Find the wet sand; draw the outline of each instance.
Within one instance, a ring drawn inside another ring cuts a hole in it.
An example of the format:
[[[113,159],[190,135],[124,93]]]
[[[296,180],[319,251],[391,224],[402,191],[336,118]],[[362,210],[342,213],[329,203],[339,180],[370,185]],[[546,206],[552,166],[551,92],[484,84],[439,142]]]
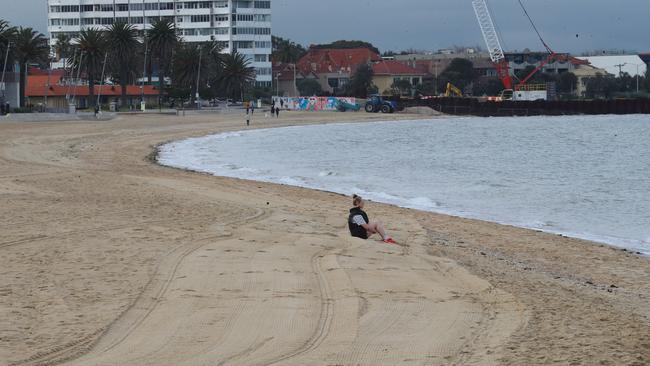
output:
[[[157,166],[152,160],[154,146],[165,141],[245,128],[243,115],[200,115],[188,116],[122,116],[113,121],[91,122],[0,123],[0,365],[473,365],[645,365],[650,364],[650,261],[646,258],[603,245],[518,228],[370,203],[366,211],[385,222],[401,246],[349,238],[345,222],[350,199],[341,195],[285,186],[216,177]],[[285,113],[279,120],[257,117],[252,128],[359,120],[387,119],[384,115],[325,113]],[[397,119],[419,118],[407,115],[391,115]]]

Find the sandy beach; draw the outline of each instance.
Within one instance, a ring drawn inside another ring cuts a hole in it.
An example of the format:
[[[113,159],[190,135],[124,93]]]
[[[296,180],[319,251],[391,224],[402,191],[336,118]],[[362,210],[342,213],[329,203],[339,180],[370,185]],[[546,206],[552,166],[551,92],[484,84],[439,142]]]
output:
[[[650,365],[650,260],[637,254],[596,243],[497,224],[411,210],[370,202],[366,211],[385,222],[400,246],[349,238],[346,221],[351,198],[332,193],[206,175],[159,166],[154,162],[156,145],[167,141],[246,128],[242,114],[203,114],[181,117],[166,115],[124,115],[113,120],[28,123],[0,122],[0,366],[47,365],[635,365]],[[271,120],[258,116],[250,128],[335,122],[423,118],[404,114],[389,115],[295,112]]]

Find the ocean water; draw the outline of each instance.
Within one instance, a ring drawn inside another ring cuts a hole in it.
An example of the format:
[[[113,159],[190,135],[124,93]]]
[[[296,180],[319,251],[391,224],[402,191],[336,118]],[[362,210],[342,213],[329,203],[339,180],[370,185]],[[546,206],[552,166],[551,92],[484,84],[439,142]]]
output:
[[[485,220],[566,235],[610,244],[650,254],[650,117],[639,115],[625,116],[592,116],[501,118],[455,118],[413,121],[305,126],[228,133],[174,142],[161,147],[159,159],[161,164],[225,176],[279,183],[326,190],[350,195],[356,193],[370,199],[411,208]]]

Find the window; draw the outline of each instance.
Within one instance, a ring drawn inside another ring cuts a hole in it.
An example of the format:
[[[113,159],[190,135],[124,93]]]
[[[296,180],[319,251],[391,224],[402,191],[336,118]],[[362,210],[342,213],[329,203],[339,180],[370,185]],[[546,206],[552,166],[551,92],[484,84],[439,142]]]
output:
[[[219,22],[228,21],[229,20],[229,16],[227,15],[216,15],[214,16],[214,20],[215,22]]]
[[[145,3],[145,10],[159,10],[158,5],[158,3]]]
[[[272,71],[272,69],[270,68],[257,68],[256,70],[256,74],[259,75],[271,75]]]
[[[255,48],[271,48],[271,42],[269,41],[256,41],[255,44]]]
[[[100,7],[100,11],[105,12],[113,12],[114,10],[114,8],[112,4],[101,4]]]
[[[328,85],[332,88],[338,88],[340,84],[339,82],[339,78],[328,78]]]
[[[164,3],[160,3],[160,10],[172,10],[174,9],[174,5],[173,2],[166,2]]]
[[[84,18],[86,19],[81,19],[81,25],[93,25],[94,23],[94,18]]]
[[[257,62],[267,62],[268,60],[268,55],[264,54],[256,54],[254,58],[254,61]]]
[[[254,1],[254,7],[260,9],[269,9],[271,8],[270,1]]]
[[[141,3],[131,3],[130,6],[130,10],[133,11],[141,11],[143,8],[143,4]]]
[[[252,8],[253,6],[253,1],[243,1],[239,0],[241,1],[233,1],[233,4],[235,8]]]
[[[60,12],[79,12],[80,8],[78,5],[64,5],[60,6]]]
[[[259,22],[270,22],[271,20],[271,15],[269,14],[255,14],[253,20]]]
[[[94,11],[94,6],[92,5],[82,5],[81,7],[81,11],[84,12],[90,12]]]
[[[233,35],[270,35],[271,33],[271,29],[269,28],[233,28]]]
[[[204,22],[209,22],[210,20],[210,15],[208,14],[204,14],[200,15],[193,15],[190,17],[190,21],[193,23]]]
[[[217,8],[227,8],[228,6],[228,1],[217,1],[214,3],[214,7]]]
[[[250,41],[234,41],[233,43],[233,47],[236,49],[249,49],[253,48],[254,42]]]
[[[113,24],[113,18],[100,18],[100,24],[103,25],[109,25]]]
[[[131,17],[130,20],[130,24],[142,24],[143,22],[143,17]]]
[[[225,27],[221,27],[217,28],[214,28],[214,34],[219,35],[224,35],[229,34],[229,28]]]
[[[236,19],[238,20],[236,21],[253,21],[254,18],[252,14],[238,14]]]
[[[117,11],[124,12],[128,11],[129,9],[129,5],[127,4],[117,4]]]
[[[56,26],[74,26],[79,25],[79,19],[77,18],[72,18],[68,19],[64,18],[65,19],[51,19],[51,25]]]
[[[211,7],[211,2],[209,2],[203,1],[205,2],[200,2],[199,4],[199,8],[206,9],[212,8]]]

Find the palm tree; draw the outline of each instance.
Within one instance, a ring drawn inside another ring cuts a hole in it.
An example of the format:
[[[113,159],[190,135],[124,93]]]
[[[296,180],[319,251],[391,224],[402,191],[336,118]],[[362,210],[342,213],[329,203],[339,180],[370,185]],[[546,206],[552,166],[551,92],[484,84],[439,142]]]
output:
[[[20,65],[20,106],[25,107],[25,89],[27,74],[28,63],[43,63],[47,62],[49,55],[49,48],[45,36],[31,28],[26,28],[20,27],[16,33],[14,40],[15,43],[14,50],[17,59]]]
[[[107,40],[113,49],[111,58],[118,67],[119,71],[119,77],[121,88],[121,105],[126,107],[127,97],[127,88],[129,76],[129,71],[137,54],[140,44],[137,38],[137,30],[131,25],[124,22],[116,22],[109,27],[106,34]]]
[[[216,87],[222,66],[222,56],[221,52],[223,47],[214,41],[211,41],[198,44],[194,43],[180,43],[175,52],[172,76],[176,88],[185,89],[189,89],[192,96],[196,95],[197,77],[199,89],[207,87],[211,84]]]
[[[159,19],[152,22],[152,27],[147,32],[149,46],[153,54],[157,58],[158,64],[159,92],[159,103],[162,103],[162,99],[164,86],[164,79],[167,71],[170,65],[170,61],[174,48],[178,42],[175,27],[172,21],[164,19]]]
[[[14,41],[16,34],[16,28],[10,26],[8,22],[0,18],[0,53],[1,57],[2,67],[4,67],[5,56],[9,56],[10,58],[7,63],[8,65],[12,63],[11,60],[12,55],[11,52],[8,55],[6,52],[10,42]],[[2,71],[0,68],[0,74]]]
[[[70,41],[70,37],[63,33],[59,33],[55,39],[56,43],[54,44],[53,48],[56,54],[59,59],[69,59],[72,48]]]
[[[91,28],[81,31],[77,40],[77,46],[81,54],[77,62],[81,61],[80,66],[86,69],[87,78],[89,85],[89,102],[90,106],[95,106],[94,89],[95,81],[99,78],[105,58],[107,50],[107,44],[104,32],[95,28]]]
[[[236,52],[227,55],[223,55],[223,67],[219,81],[224,88],[228,96],[234,99],[240,98],[243,99],[243,94],[245,89],[255,78],[256,74],[254,68],[250,66],[250,61],[248,60],[241,54]]]
[[[273,48],[272,59],[274,62],[291,63],[296,63],[306,52],[303,46],[300,45],[287,39],[284,39],[280,37],[272,36],[272,42]]]

